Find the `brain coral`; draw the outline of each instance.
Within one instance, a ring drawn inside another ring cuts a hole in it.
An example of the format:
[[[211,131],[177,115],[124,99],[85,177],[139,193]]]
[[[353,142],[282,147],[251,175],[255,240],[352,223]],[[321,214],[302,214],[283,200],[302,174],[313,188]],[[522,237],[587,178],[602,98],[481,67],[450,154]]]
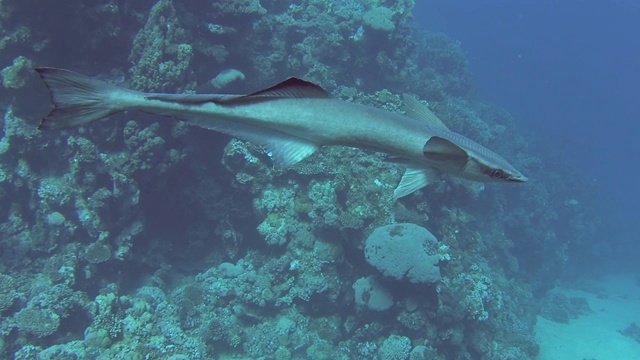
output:
[[[58,328],[60,323],[60,319],[58,315],[50,310],[28,307],[23,309],[14,315],[14,317],[17,328],[20,330],[38,337],[44,337],[53,334]]]
[[[106,261],[110,259],[112,254],[111,255],[111,250],[109,246],[100,242],[95,242],[88,245],[85,250],[84,257],[88,262],[95,264],[101,263]]]
[[[408,278],[411,283],[434,283],[439,281],[441,276],[438,264],[440,257],[429,249],[437,249],[437,238],[426,229],[417,225],[408,223],[397,223],[376,228],[366,241],[365,246],[365,256],[368,263],[375,267],[385,275],[398,279]]]
[[[0,273],[0,312],[1,312],[7,309],[12,305],[14,301],[16,296],[15,289],[15,281],[11,276]]]
[[[378,311],[386,310],[392,307],[394,303],[392,295],[389,291],[376,281],[372,275],[367,277],[360,278],[353,284],[355,304],[361,307],[365,307],[371,310]]]

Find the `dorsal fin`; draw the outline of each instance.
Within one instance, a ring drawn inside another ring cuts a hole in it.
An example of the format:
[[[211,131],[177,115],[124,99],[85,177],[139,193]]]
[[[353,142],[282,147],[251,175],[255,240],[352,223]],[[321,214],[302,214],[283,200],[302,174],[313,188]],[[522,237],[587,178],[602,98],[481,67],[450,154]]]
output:
[[[327,98],[332,96],[318,85],[295,77],[291,77],[273,86],[241,97],[245,99],[250,98]]]
[[[421,103],[418,99],[410,95],[405,93],[403,97],[406,114],[409,117],[422,121],[426,123],[431,127],[449,130],[445,124],[425,105]]]
[[[271,87],[246,95],[201,94],[150,94],[146,96],[147,99],[165,101],[193,104],[212,102],[222,105],[233,105],[241,103],[246,103],[254,101],[264,101],[287,98],[329,98],[332,96],[318,85],[295,77],[291,77]]]

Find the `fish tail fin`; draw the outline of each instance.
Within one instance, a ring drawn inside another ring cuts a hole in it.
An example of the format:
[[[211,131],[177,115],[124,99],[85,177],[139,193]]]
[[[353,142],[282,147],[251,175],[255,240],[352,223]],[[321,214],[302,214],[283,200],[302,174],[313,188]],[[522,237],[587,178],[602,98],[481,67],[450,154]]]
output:
[[[80,126],[103,118],[126,109],[112,98],[119,92],[129,91],[108,83],[97,80],[71,71],[55,68],[35,68],[48,89],[53,107],[48,115],[41,120],[38,129],[56,129]]]

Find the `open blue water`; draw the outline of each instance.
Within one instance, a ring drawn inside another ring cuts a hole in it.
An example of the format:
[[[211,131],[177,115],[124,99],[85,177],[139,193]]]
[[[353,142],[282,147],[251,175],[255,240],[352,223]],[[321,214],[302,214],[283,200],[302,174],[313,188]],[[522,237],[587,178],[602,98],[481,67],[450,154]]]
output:
[[[500,1],[480,2],[456,0],[417,2],[415,10],[416,22],[425,30],[443,32],[458,40],[468,56],[480,97],[505,107],[516,116],[521,125],[552,146],[548,152],[579,167],[586,177],[598,185],[594,197],[602,200],[600,212],[605,216],[619,219],[619,226],[610,235],[625,243],[625,249],[619,255],[628,254],[629,265],[638,264],[634,260],[640,253],[638,242],[640,202],[640,173],[637,158],[640,154],[640,92],[638,88],[640,79],[640,5],[633,1],[584,1],[578,2],[556,1]]]

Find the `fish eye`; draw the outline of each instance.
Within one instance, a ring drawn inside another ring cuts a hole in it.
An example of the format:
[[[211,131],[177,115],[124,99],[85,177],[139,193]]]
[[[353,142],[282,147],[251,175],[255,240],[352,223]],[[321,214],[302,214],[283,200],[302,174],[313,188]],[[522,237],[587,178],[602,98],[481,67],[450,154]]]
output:
[[[491,177],[494,178],[504,178],[505,176],[504,172],[498,169],[496,169],[491,172]]]

